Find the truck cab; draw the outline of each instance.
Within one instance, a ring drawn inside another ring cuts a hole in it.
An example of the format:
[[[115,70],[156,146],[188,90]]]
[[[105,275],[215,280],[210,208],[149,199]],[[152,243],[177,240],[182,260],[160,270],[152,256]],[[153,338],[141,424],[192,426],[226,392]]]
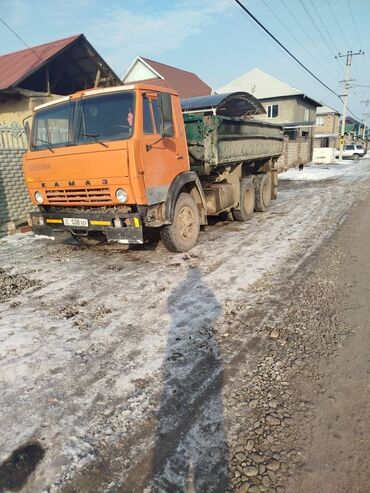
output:
[[[265,111],[260,102],[248,93],[235,93],[188,99],[181,104],[177,93],[171,89],[142,83],[131,85],[81,91],[35,108],[29,142],[29,148],[24,157],[24,174],[30,197],[39,210],[31,215],[34,234],[54,238],[59,231],[69,231],[79,242],[90,245],[103,242],[142,243],[148,230],[156,228],[166,246],[172,251],[183,252],[193,247],[197,242],[201,225],[207,224],[207,216],[225,214],[229,218],[243,222],[250,219],[254,211],[265,211],[277,193],[277,172],[274,165],[282,150],[282,128],[255,117]]]
[[[28,149],[24,157],[24,173],[27,186],[32,202],[39,207],[39,212],[31,214],[34,233],[53,238],[58,231],[67,230],[78,240],[89,244],[116,241],[122,243],[143,243],[144,228],[163,227],[172,223],[175,204],[180,193],[186,193],[190,196],[191,210],[186,207],[184,213],[189,223],[183,234],[190,234],[190,230],[194,229],[190,243],[179,238],[176,245],[170,245],[176,250],[183,250],[196,241],[200,223],[206,221],[206,217],[199,178],[190,169],[184,126],[179,98],[175,91],[145,84],[82,91],[35,108]]]

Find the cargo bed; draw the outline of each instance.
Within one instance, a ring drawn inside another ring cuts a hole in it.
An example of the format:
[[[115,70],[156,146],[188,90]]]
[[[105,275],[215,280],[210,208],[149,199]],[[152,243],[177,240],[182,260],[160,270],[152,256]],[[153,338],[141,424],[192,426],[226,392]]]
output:
[[[196,171],[206,174],[210,174],[214,168],[240,162],[264,160],[280,156],[282,150],[283,134],[281,126],[256,120],[230,117],[225,116],[184,113],[183,116],[185,124],[186,134],[191,165]]]

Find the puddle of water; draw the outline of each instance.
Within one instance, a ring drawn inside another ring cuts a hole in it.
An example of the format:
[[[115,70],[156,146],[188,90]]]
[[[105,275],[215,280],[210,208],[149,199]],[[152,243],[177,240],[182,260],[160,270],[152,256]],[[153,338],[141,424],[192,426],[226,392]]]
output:
[[[29,477],[43,458],[45,454],[43,447],[37,443],[30,444],[27,444],[19,448],[13,452],[9,459],[8,459],[0,465],[0,493],[8,491],[19,491],[26,483]]]

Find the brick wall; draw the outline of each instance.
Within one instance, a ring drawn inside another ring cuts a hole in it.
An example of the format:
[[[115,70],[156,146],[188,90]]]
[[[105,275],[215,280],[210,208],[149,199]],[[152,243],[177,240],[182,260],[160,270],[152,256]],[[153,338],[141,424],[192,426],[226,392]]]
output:
[[[295,140],[290,140],[284,136],[283,149],[282,154],[279,158],[276,165],[278,169],[287,169],[294,166],[301,164],[305,164],[310,162],[311,158],[313,142],[309,139],[298,138]]]
[[[28,213],[34,209],[27,192],[24,182],[22,157],[25,149],[0,149],[0,229],[7,223],[12,221],[17,222],[26,221]]]
[[[320,122],[323,122],[319,125],[316,125],[315,129],[315,133],[318,134],[330,134],[339,133],[339,115],[335,114],[328,114],[324,115],[317,115],[318,118]]]

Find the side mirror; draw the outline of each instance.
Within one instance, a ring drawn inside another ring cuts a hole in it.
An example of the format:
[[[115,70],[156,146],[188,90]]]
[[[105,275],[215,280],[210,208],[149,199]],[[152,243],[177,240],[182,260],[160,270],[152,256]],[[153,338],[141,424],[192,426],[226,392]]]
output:
[[[158,93],[158,105],[160,125],[160,131],[161,137],[172,137],[174,134],[172,114],[172,110],[171,95],[168,93]]]
[[[23,124],[25,131],[27,139],[28,146],[30,144],[31,132],[31,128],[29,123],[29,119],[33,118],[31,117],[33,116],[28,116],[23,120]]]

